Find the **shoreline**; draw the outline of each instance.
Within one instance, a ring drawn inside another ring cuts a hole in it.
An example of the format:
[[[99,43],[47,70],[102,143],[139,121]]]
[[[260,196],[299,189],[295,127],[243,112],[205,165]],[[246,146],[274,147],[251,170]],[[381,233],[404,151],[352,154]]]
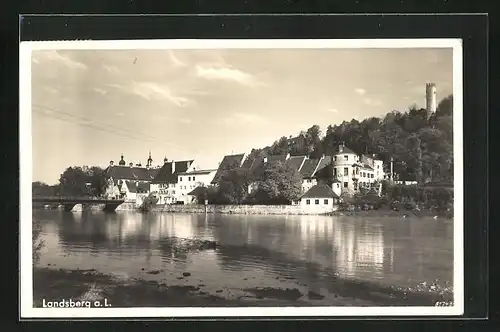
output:
[[[144,213],[152,212],[157,213],[184,214],[188,213],[199,214],[260,215],[279,215],[286,216],[295,215],[299,216],[303,215],[314,216],[329,216],[338,217],[342,216],[363,217],[390,217],[405,218],[409,217],[424,218],[432,217],[438,219],[453,220],[453,216],[447,215],[433,211],[424,210],[422,211],[402,210],[398,211],[388,209],[349,211],[338,210],[334,211],[302,211],[292,205],[286,206],[270,206],[234,205],[230,206],[220,205],[208,205],[206,209],[204,205],[156,205],[149,211],[141,211],[135,205],[130,207],[130,203],[124,203],[111,213],[125,211]],[[76,209],[71,212],[84,212],[89,211],[98,212],[102,210],[96,207],[90,207],[92,208]],[[33,210],[44,210],[44,207],[34,207]],[[49,210],[62,210],[57,208],[52,208]]]
[[[78,270],[60,269],[45,267],[34,267],[33,272],[33,305],[38,308],[43,307],[44,302],[52,301],[71,300],[76,301],[84,299],[88,301],[105,301],[114,307],[235,307],[298,306],[434,306],[437,301],[449,302],[453,300],[453,291],[449,288],[445,288],[434,285],[420,285],[413,288],[403,288],[395,286],[385,286],[368,282],[343,279],[336,279],[328,290],[329,298],[334,300],[325,304],[325,294],[319,294],[311,291],[307,292],[301,291],[297,288],[270,288],[249,287],[238,290],[239,296],[232,295],[234,291],[223,287],[211,293],[203,285],[185,278],[184,283],[166,285],[166,282],[145,280],[141,278],[125,278],[101,273],[94,269],[90,270]],[[150,274],[155,274],[160,272],[150,270]]]

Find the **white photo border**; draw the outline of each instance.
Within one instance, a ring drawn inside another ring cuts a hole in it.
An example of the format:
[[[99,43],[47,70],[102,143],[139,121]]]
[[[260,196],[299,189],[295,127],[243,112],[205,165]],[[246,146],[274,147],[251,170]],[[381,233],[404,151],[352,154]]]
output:
[[[463,245],[464,217],[463,201],[464,197],[463,160],[463,55],[461,39],[421,39],[263,39],[218,40],[212,39],[121,40],[84,41],[37,41],[21,42],[19,53],[20,92],[19,99],[20,187],[20,318],[120,318],[207,317],[307,317],[350,316],[459,316],[464,314],[464,249]],[[453,133],[454,155],[454,224],[454,271],[453,275],[454,307],[417,307],[413,306],[389,307],[217,307],[172,307],[158,308],[154,307],[106,308],[33,308],[32,224],[32,181],[31,80],[32,50],[70,50],[191,49],[318,49],[320,48],[453,48]]]

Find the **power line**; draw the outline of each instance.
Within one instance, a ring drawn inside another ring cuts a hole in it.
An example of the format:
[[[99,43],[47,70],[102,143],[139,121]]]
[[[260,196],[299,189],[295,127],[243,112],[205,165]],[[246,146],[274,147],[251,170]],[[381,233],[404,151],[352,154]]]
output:
[[[33,104],[33,106],[45,109],[51,111],[59,113],[72,117],[76,118],[99,125],[100,123],[96,121],[93,119],[78,115],[65,111],[60,110],[52,108],[37,104]],[[120,131],[128,132],[131,133],[135,134],[138,132],[127,129],[122,128],[106,123],[102,123],[102,125],[104,125],[108,128],[114,128]],[[149,135],[142,133],[140,133],[144,136],[148,136],[150,138],[155,139],[159,139],[159,138]]]
[[[128,129],[121,128],[110,124],[104,123],[100,123],[92,119],[67,112],[44,106],[43,105],[33,104],[33,106],[38,108],[56,113],[60,115],[52,114],[35,109],[32,110],[39,114],[44,116],[53,118],[75,124],[87,127],[105,132],[109,134],[112,134],[132,139],[151,142],[160,141],[163,143],[173,146],[177,146],[174,144],[169,142],[165,142],[161,139],[157,137],[138,132],[133,131]],[[80,121],[76,122],[70,119],[64,117],[69,117],[75,119]],[[127,134],[127,132],[132,134],[133,135]]]

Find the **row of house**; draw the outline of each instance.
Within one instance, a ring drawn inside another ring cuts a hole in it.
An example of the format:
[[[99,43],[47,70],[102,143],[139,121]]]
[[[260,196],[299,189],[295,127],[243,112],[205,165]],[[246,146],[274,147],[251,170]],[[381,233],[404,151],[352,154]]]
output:
[[[373,188],[374,183],[385,178],[383,163],[374,156],[360,155],[341,144],[333,155],[312,159],[307,156],[275,155],[265,157],[249,158],[245,153],[224,156],[217,169],[199,169],[194,160],[173,161],[165,158],[162,166],[153,167],[150,153],[145,167],[130,162],[127,167],[123,155],[117,167],[112,160],[106,170],[107,180],[106,197],[138,202],[151,193],[158,198],[158,204],[186,204],[195,203],[195,189],[201,187],[216,186],[224,171],[235,168],[240,168],[257,178],[261,175],[266,164],[284,163],[299,172],[303,178],[302,189],[304,194],[297,204],[312,205],[333,205],[343,193],[353,194],[361,188]],[[248,189],[250,193],[257,188],[257,183],[251,183]]]

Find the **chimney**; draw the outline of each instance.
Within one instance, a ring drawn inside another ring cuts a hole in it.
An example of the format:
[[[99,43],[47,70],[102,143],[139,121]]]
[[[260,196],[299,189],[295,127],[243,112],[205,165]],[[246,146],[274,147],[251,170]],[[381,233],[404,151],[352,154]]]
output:
[[[172,174],[176,173],[175,172],[175,162],[173,159],[171,163],[172,163]]]
[[[113,166],[114,165],[114,161],[112,159],[109,163],[109,166]]]
[[[131,161],[129,164],[129,167],[133,168],[131,167],[133,167],[133,163]]]

